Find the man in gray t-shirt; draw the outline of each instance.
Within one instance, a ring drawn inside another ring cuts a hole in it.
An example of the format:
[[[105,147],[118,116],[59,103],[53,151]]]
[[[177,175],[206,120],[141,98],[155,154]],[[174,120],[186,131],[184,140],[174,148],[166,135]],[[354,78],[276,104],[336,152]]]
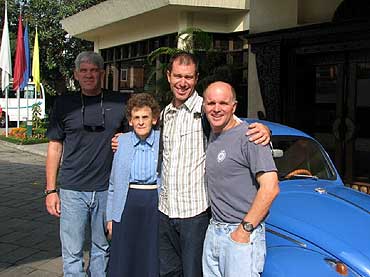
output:
[[[259,276],[263,269],[266,250],[265,243],[265,233],[263,221],[273,201],[279,192],[278,181],[276,169],[269,146],[257,145],[249,141],[245,134],[249,124],[239,122],[233,117],[236,107],[235,91],[229,84],[222,82],[215,82],[208,86],[204,94],[203,107],[211,126],[212,131],[206,155],[206,176],[212,213],[212,218],[206,234],[203,252],[203,276],[241,276],[245,277],[252,276]]]

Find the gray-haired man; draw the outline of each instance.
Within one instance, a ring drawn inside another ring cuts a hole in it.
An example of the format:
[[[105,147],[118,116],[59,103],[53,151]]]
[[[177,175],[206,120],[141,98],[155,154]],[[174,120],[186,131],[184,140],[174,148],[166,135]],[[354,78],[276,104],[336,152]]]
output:
[[[79,54],[76,59],[74,77],[80,83],[81,93],[58,97],[55,102],[51,117],[47,135],[50,140],[47,153],[46,170],[47,183],[45,191],[46,199],[46,208],[50,214],[60,218],[60,234],[62,246],[64,276],[85,276],[83,257],[83,246],[85,239],[85,229],[91,229],[91,250],[88,270],[89,276],[105,276],[109,255],[109,246],[105,233],[106,220],[105,215],[108,184],[113,154],[110,147],[110,141],[112,136],[123,127],[124,119],[124,96],[101,90],[101,85],[104,74],[104,65],[102,57],[94,52],[87,51]],[[60,187],[59,196],[57,192],[57,178],[59,170],[58,182]],[[60,167],[62,152],[63,160]]]

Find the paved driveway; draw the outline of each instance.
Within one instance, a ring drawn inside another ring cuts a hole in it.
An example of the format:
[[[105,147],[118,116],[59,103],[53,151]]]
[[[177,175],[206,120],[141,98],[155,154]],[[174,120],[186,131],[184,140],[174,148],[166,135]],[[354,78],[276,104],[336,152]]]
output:
[[[0,277],[11,276],[62,276],[62,268],[59,235],[59,220],[48,215],[44,207],[44,201],[42,193],[45,182],[44,166],[45,162],[45,157],[21,151],[4,144],[0,141],[0,260]]]

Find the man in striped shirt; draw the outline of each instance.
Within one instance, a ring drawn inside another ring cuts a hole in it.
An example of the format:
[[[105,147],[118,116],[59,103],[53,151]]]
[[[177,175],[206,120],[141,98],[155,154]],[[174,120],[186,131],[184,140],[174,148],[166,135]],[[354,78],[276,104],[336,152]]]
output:
[[[207,139],[203,131],[201,116],[202,99],[195,90],[198,78],[198,64],[196,59],[191,53],[181,52],[171,58],[167,72],[167,76],[173,95],[173,101],[165,107],[161,117],[163,126],[162,132],[163,148],[162,179],[162,189],[159,200],[160,220],[160,276],[202,277],[202,252],[205,233],[209,222],[208,201],[206,186],[204,178],[205,168],[205,151],[207,143]],[[258,123],[252,123],[247,134],[256,143],[268,144],[270,140],[270,134],[268,128]]]

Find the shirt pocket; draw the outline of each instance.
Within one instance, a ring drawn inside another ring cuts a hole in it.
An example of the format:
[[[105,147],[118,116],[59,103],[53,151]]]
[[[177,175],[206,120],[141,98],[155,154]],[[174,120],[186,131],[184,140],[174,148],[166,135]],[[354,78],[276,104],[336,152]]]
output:
[[[189,128],[182,128],[180,132],[179,140],[179,144],[189,149],[192,148],[197,148],[203,145],[203,130],[201,124],[197,122],[196,122]]]

